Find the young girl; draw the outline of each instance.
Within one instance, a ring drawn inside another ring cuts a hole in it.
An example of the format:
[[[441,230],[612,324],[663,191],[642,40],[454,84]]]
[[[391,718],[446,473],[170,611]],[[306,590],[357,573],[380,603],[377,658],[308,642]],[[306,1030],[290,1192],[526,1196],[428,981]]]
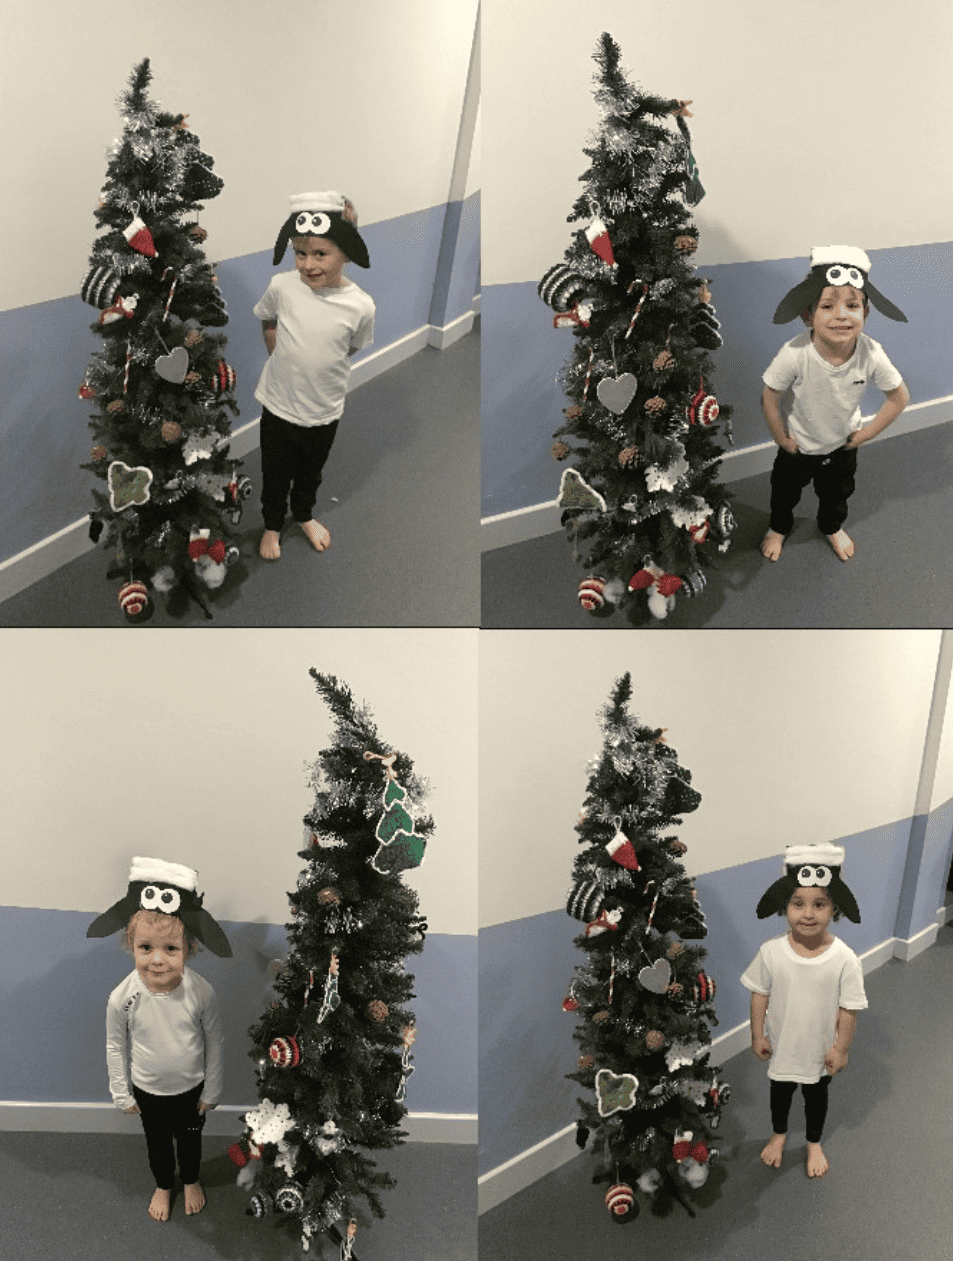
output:
[[[349,358],[372,342],[375,311],[373,299],[342,272],[347,261],[369,268],[369,255],[357,228],[354,207],[340,192],[303,193],[290,198],[291,215],[280,229],[272,261],[277,267],[290,240],[294,248],[296,271],[278,274],[253,310],[262,322],[263,335],[269,355],[254,395],[263,406],[260,427],[264,532],[258,549],[266,561],[280,558],[280,536],[290,498],[291,513],[315,549],[323,552],[330,544],[330,532],[312,516],[318,488],[343,409],[350,372]]]
[[[830,922],[844,914],[855,924],[861,921],[855,898],[839,877],[846,853],[843,848],[830,845],[786,847],[784,876],[765,893],[757,908],[758,918],[786,913],[790,931],[766,942],[740,980],[751,993],[752,1050],[760,1059],[771,1062],[768,1070],[773,1134],[760,1156],[769,1167],[781,1166],[791,1101],[799,1083],[804,1097],[807,1128],[807,1176],[820,1178],[830,1169],[820,1142],[827,1111],[828,1089],[832,1077],[846,1068],[858,1011],[867,1007],[860,961],[851,949],[827,931]]]
[[[900,374],[880,345],[863,331],[870,303],[891,319],[905,322],[905,315],[869,283],[870,259],[863,250],[849,246],[814,247],[809,276],[782,299],[773,321],[784,324],[799,315],[809,330],[784,345],[763,375],[762,407],[769,430],[779,449],[772,469],[770,525],[760,547],[766,560],[778,561],[786,537],[793,528],[793,511],[805,486],[812,481],[818,498],[817,523],[841,561],[848,561],[854,554],[854,544],[843,528],[848,512],[848,500],[854,490],[858,447],[884,430],[905,409],[910,397]],[[870,381],[886,394],[885,401],[871,421],[863,426],[859,405]],[[790,388],[794,400],[786,417],[781,410],[782,394]]]
[[[105,936],[124,926],[123,946],[134,956],[135,970],[111,992],[107,1005],[107,1063],[111,1095],[116,1106],[126,1113],[139,1115],[145,1132],[149,1163],[157,1186],[147,1211],[157,1222],[169,1219],[177,1153],[187,1215],[200,1212],[206,1202],[199,1178],[205,1112],[216,1106],[223,1089],[223,1040],[215,993],[208,982],[185,965],[201,941],[221,956],[232,954],[223,932],[203,907],[196,889],[197,873],[192,869],[154,859],[134,857],[127,895],[89,927],[86,936]]]

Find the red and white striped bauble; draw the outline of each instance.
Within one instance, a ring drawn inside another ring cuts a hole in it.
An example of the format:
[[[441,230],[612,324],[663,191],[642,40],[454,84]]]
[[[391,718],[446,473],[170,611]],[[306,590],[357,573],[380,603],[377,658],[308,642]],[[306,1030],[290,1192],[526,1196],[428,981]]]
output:
[[[605,604],[604,590],[606,585],[604,579],[597,577],[590,577],[583,580],[579,586],[578,598],[583,608],[590,611],[600,608]]]
[[[149,605],[149,596],[146,584],[137,580],[131,580],[123,585],[119,590],[117,596],[120,607],[127,617],[134,618],[140,615]]]
[[[212,381],[213,392],[222,393],[234,388],[236,381],[236,372],[224,359],[218,359]]]
[[[610,1187],[605,1199],[606,1205],[610,1212],[619,1217],[625,1216],[631,1208],[634,1202],[634,1194],[630,1185],[623,1183],[619,1183]]]
[[[269,1056],[276,1067],[284,1068],[297,1066],[300,1062],[301,1055],[300,1046],[296,1037],[290,1036],[286,1037],[279,1037],[273,1040],[269,1048]]]
[[[694,992],[695,1001],[699,1003],[705,1003],[711,1001],[714,997],[716,990],[716,985],[713,979],[704,972],[697,973],[697,982],[693,988]]]

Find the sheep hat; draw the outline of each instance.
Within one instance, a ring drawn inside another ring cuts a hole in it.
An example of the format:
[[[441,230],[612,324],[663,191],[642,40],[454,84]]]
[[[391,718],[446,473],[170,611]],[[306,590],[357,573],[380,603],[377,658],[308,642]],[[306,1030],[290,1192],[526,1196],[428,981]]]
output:
[[[224,932],[203,906],[204,895],[197,893],[197,871],[188,867],[149,857],[133,857],[128,888],[123,898],[94,920],[87,930],[87,937],[104,937],[125,928],[132,916],[140,909],[151,910],[177,916],[192,935],[219,957],[231,957],[232,951]]]
[[[811,269],[806,278],[788,292],[779,304],[773,318],[775,324],[787,323],[815,304],[827,286],[850,285],[864,293],[872,305],[889,318],[901,322],[907,322],[906,316],[870,283],[869,276],[871,261],[863,250],[853,246],[836,245],[814,247],[811,252]]]
[[[773,914],[783,913],[797,888],[818,888],[827,893],[836,907],[853,923],[860,923],[860,914],[855,898],[840,876],[846,853],[842,846],[824,845],[788,846],[785,852],[783,877],[770,886],[757,905],[757,918],[765,918]]]
[[[283,257],[288,243],[295,235],[325,236],[339,247],[349,260],[364,268],[370,267],[367,248],[357,229],[357,215],[352,204],[337,190],[323,192],[312,192],[294,195],[289,198],[290,214],[282,226],[275,244],[273,264],[277,266]]]

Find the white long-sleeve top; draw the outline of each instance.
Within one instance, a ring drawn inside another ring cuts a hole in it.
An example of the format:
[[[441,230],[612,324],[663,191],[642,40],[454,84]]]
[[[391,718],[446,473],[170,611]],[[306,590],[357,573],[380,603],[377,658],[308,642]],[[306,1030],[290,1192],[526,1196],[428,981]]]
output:
[[[208,981],[186,966],[181,983],[170,993],[151,993],[135,970],[112,991],[107,1002],[107,1033],[106,1046],[110,1091],[115,1105],[123,1111],[135,1105],[132,1084],[151,1094],[172,1095],[187,1092],[205,1078],[202,1101],[213,1107],[220,1100],[223,1088],[224,1044],[216,995]]]

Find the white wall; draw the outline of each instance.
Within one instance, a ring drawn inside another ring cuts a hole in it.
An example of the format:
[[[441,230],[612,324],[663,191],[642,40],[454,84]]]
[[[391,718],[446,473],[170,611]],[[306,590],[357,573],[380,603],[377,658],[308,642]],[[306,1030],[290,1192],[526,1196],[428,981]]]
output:
[[[765,5],[762,0],[684,0],[676,6],[659,0],[605,0],[587,5],[571,0],[488,0],[483,9],[484,163],[483,222],[484,278],[486,285],[536,280],[564,254],[571,226],[564,222],[580,189],[578,179],[588,164],[581,148],[600,120],[592,94],[593,52],[604,29],[616,39],[634,80],[649,93],[693,100],[692,143],[707,194],[694,213],[700,235],[699,264],[805,256],[814,244],[845,240],[871,249],[949,240],[953,169],[945,156],[953,106],[949,59],[953,38],[953,7],[945,0],[922,0],[913,7],[898,0],[802,0],[784,5]]]
[[[417,891],[432,933],[476,933],[476,631],[280,630],[19,631],[4,630],[0,669],[0,831],[4,837],[3,904],[97,912],[123,894],[133,854],[152,855],[196,867],[212,914],[223,920],[286,922],[287,897],[303,864],[296,852],[303,845],[302,817],[314,801],[307,787],[307,768],[331,741],[332,722],[308,672],[312,666],[347,683],[358,701],[367,701],[381,738],[409,755],[432,789],[428,805],[437,825],[422,866],[405,878]]]
[[[937,757],[936,774],[933,785],[930,808],[936,809],[953,798],[953,689],[950,685],[951,681],[947,679],[947,693],[943,727]],[[948,651],[953,652],[953,631],[946,631],[947,636],[951,641]]]
[[[940,640],[940,631],[685,632],[631,635],[578,632],[496,632],[480,639],[480,925],[488,926],[562,907],[578,845],[574,827],[585,793],[588,761],[603,749],[597,715],[618,677],[630,670],[634,686],[630,711],[649,725],[668,728],[667,738],[704,800],[697,811],[686,816],[679,836],[688,846],[685,868],[695,875],[783,853],[785,844],[832,840],[913,815]]]
[[[364,225],[444,203],[448,196],[476,18],[477,0],[362,0],[356,7],[318,0],[165,0],[161,5],[117,5],[109,0],[49,0],[40,6],[1,1],[0,102],[5,123],[0,144],[2,248],[0,308],[7,309],[78,293],[96,230],[93,216],[106,170],[105,148],[122,133],[116,101],[136,63],[149,56],[154,76],[149,94],[171,112],[184,112],[226,187],[208,206],[201,219],[209,232],[208,257],[220,260],[270,248],[284,219],[288,194],[315,188],[341,187],[356,204]]]

